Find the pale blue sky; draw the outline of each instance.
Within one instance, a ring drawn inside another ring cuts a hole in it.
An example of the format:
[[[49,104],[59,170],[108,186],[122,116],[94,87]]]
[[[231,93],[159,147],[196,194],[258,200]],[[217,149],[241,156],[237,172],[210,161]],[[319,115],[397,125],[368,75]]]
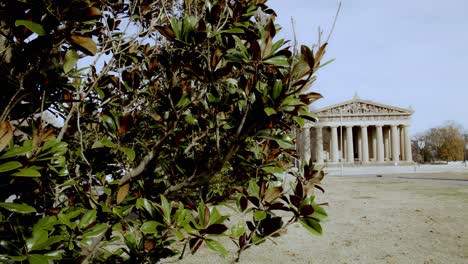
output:
[[[412,134],[443,124],[446,120],[454,120],[468,130],[468,0],[377,0],[343,0],[340,14],[327,51],[327,58],[336,58],[335,62],[324,68],[318,74],[318,80],[313,89],[321,93],[325,98],[313,105],[318,108],[350,99],[356,92],[361,98],[406,108],[411,105],[414,110]],[[338,6],[337,0],[269,0],[267,4],[279,14],[276,22],[284,27],[279,37],[292,39],[291,18],[294,17],[298,43],[310,45],[317,40],[319,26],[327,36]]]

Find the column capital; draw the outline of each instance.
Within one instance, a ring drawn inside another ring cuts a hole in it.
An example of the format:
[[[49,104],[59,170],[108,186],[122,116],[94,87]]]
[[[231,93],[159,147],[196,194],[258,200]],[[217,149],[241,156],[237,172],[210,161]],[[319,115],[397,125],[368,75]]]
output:
[[[380,124],[376,124],[375,127],[383,127],[385,125]]]
[[[367,125],[360,125],[361,128],[367,128],[369,126]]]
[[[393,127],[391,128],[395,127],[398,127],[400,125],[393,124],[389,126]]]

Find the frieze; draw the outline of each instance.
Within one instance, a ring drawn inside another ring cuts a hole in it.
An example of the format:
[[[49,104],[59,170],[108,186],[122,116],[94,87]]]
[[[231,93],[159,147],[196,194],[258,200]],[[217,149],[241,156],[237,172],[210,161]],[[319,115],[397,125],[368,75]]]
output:
[[[357,117],[351,116],[338,116],[330,117],[324,116],[319,118],[319,122],[338,121],[358,121],[356,120],[363,121],[372,121],[393,120],[410,120],[410,116],[408,115],[391,115],[387,116],[361,116]]]
[[[342,106],[324,110],[318,113],[320,115],[340,115],[373,114],[405,114],[405,112],[394,109],[389,108],[370,104],[359,102],[352,102]]]

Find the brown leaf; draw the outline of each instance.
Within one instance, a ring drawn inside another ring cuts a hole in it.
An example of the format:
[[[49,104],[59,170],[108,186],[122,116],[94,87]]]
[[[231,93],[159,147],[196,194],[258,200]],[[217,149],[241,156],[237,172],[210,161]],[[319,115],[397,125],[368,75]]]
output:
[[[202,244],[204,240],[198,237],[197,237],[189,240],[189,245],[192,254],[197,253],[195,252],[199,249]]]
[[[266,187],[266,181],[262,181],[260,184],[259,193],[259,198],[262,199],[263,199],[265,193]]]
[[[128,196],[130,188],[130,184],[128,183],[120,187],[117,194],[117,204],[119,204]]]
[[[205,229],[200,231],[201,234],[213,234],[218,235],[224,233],[228,228],[223,224],[212,224]]]
[[[155,244],[154,241],[155,240],[146,240],[144,244],[145,251],[146,250],[148,251],[153,249]]]
[[[314,213],[315,210],[314,209],[312,205],[305,205],[300,208],[300,214],[303,216],[308,216]]]
[[[72,35],[70,39],[71,42],[77,46],[80,50],[89,55],[93,56],[96,54],[97,50],[97,46],[96,44],[91,37],[88,37],[76,35]]]
[[[86,16],[93,17],[101,16],[102,13],[101,12],[98,8],[94,7],[90,7],[87,9]]]
[[[320,62],[323,57],[325,53],[325,49],[328,43],[324,43],[318,50],[315,55],[315,66],[313,67],[318,67],[320,64]]]
[[[313,70],[315,65],[315,60],[312,52],[307,46],[303,45],[301,47],[301,53],[303,57],[308,64],[311,69]]]
[[[264,200],[268,203],[272,203],[275,200],[281,195],[282,191],[282,187],[273,187],[275,188],[270,188],[266,191]]]
[[[209,222],[210,218],[210,211],[208,207],[206,206],[205,205],[204,216],[204,226],[207,226]]]
[[[175,38],[175,34],[173,30],[169,27],[165,26],[156,26],[155,28],[165,37],[170,40],[173,40]]]
[[[13,129],[9,122],[7,121],[3,121],[1,122],[0,123],[0,151],[2,151],[9,143],[13,136]]]
[[[305,103],[308,104],[310,104],[324,97],[320,94],[315,92],[311,92],[306,94],[300,95],[300,100]]]

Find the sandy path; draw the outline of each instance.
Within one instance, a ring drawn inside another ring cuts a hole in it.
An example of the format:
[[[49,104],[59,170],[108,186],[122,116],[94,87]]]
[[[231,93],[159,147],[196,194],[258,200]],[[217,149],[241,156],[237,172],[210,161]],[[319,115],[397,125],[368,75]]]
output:
[[[271,242],[249,249],[241,258],[241,263],[387,263],[419,263],[423,264],[442,263],[468,263],[468,186],[428,180],[411,180],[391,178],[373,178],[333,177],[329,176],[323,183],[327,193],[319,198],[331,204],[327,209],[331,219],[324,223],[324,234],[321,238],[311,235],[299,225],[292,226],[284,236],[275,239],[276,245]],[[223,259],[206,249],[204,249],[194,256],[189,256],[180,263],[229,263],[229,259]]]

